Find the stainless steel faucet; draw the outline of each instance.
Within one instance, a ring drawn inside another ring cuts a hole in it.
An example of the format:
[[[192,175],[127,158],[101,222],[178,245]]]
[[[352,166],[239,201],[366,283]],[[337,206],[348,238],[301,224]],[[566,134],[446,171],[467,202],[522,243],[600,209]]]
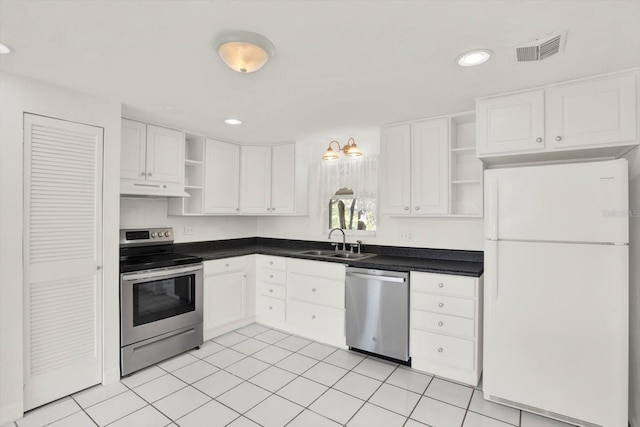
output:
[[[331,229],[328,235],[328,239],[330,240],[333,232],[337,230],[339,230],[343,235],[342,251],[346,251],[346,235],[343,229],[339,228],[335,228]]]

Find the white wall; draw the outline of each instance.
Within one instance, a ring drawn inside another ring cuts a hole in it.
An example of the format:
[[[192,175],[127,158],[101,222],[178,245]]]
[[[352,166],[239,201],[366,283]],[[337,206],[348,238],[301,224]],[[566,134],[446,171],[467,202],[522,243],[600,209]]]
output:
[[[255,237],[257,233],[256,221],[255,217],[227,217],[223,216],[199,217],[167,216],[168,202],[166,198],[134,198],[122,197],[120,204],[120,228],[156,227],[173,227],[175,235],[175,242],[180,243],[184,242],[231,239],[245,237]],[[184,226],[190,226],[195,231],[190,235],[184,235],[183,230]]]
[[[437,218],[409,218],[378,216],[376,236],[348,237],[349,243],[359,239],[366,244],[452,249],[483,250],[483,219]],[[327,223],[320,207],[319,190],[316,171],[330,139],[337,139],[342,145],[351,135],[365,155],[378,155],[380,150],[380,138],[378,128],[373,128],[348,132],[344,130],[331,136],[319,135],[302,142],[309,145],[310,156],[309,203],[309,217],[260,217],[257,221],[257,236],[309,240],[327,240]],[[414,236],[411,241],[402,240],[399,234],[409,232]]]
[[[118,232],[120,136],[121,107],[119,103],[104,100],[40,82],[0,72],[0,293],[0,425],[23,415],[23,266],[22,261],[23,217],[23,116],[25,112],[84,123],[104,128],[103,253],[103,382],[110,382],[119,379],[119,322],[118,286],[111,286],[119,281]]]
[[[636,149],[628,155],[630,168],[629,174],[630,182],[629,186],[631,215],[629,220],[630,226],[630,309],[630,353],[629,358],[630,362],[629,373],[629,421],[633,427],[640,427],[640,149]]]

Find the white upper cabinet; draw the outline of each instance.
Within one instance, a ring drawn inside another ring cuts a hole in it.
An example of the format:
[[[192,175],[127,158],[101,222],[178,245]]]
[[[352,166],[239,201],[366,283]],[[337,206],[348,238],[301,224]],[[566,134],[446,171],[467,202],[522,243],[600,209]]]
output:
[[[449,118],[441,118],[389,126],[381,129],[381,212],[388,215],[427,216],[449,216],[449,188],[450,184],[449,167]]]
[[[545,128],[544,123],[544,90],[538,90],[527,92],[478,101],[477,106],[477,156],[496,153],[508,153],[529,152],[544,149]]]
[[[237,214],[239,210],[239,182],[240,160],[240,148],[238,145],[206,138],[205,149],[205,157],[204,166],[205,170],[204,191],[204,213],[213,214]]]
[[[241,146],[241,167],[240,190],[240,214],[269,214],[271,211],[271,147],[265,146]]]
[[[272,147],[271,194],[271,212],[274,214],[293,214],[295,210],[295,170],[295,144],[285,144]]]
[[[184,159],[184,134],[180,131],[160,127],[152,125],[147,125],[146,140],[146,176],[148,181],[174,183],[184,183],[183,171]]]
[[[257,215],[297,215],[306,214],[308,195],[308,175],[307,160],[304,156],[305,152],[295,143],[288,143],[271,146],[242,146],[240,152],[240,214]]]
[[[144,180],[146,163],[146,125],[143,123],[122,119],[122,136],[121,159],[121,179]]]
[[[555,149],[582,147],[617,143],[636,140],[637,128],[637,77],[634,73],[626,75],[581,82],[548,88],[549,126],[550,145]]]
[[[381,183],[380,187],[381,197],[381,212],[390,215],[411,215],[411,124],[402,124],[382,128],[380,138],[381,166]]]
[[[476,104],[477,121],[477,156],[487,161],[504,162],[598,158],[610,158],[619,156],[632,147],[638,145],[638,70],[559,84],[531,91],[479,99]]]
[[[413,214],[418,215],[447,214],[449,209],[449,145],[448,118],[429,120],[413,123],[411,130],[411,195]]]
[[[126,119],[122,119],[121,160],[121,194],[171,196],[184,196],[184,165],[185,137],[183,132],[176,130],[160,127]]]

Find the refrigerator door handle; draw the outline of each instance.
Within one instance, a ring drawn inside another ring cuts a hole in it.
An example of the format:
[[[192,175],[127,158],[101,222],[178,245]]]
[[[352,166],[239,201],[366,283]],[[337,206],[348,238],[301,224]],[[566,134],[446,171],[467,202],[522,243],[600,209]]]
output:
[[[499,204],[498,206],[499,192],[498,181],[495,177],[491,177],[487,183],[488,197],[488,204],[487,226],[485,231],[486,239],[493,240],[497,240],[498,238]]]
[[[489,240],[486,242],[485,253],[485,257],[489,262],[485,264],[487,268],[486,275],[486,283],[490,289],[489,289],[493,302],[497,301],[499,289],[498,276],[498,242]]]

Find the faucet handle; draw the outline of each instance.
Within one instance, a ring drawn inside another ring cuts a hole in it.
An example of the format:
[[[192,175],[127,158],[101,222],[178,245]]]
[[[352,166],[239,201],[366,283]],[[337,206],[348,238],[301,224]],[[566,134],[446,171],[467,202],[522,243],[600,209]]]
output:
[[[338,247],[340,246],[340,243],[331,243],[331,246],[333,246],[335,251],[338,251]]]

